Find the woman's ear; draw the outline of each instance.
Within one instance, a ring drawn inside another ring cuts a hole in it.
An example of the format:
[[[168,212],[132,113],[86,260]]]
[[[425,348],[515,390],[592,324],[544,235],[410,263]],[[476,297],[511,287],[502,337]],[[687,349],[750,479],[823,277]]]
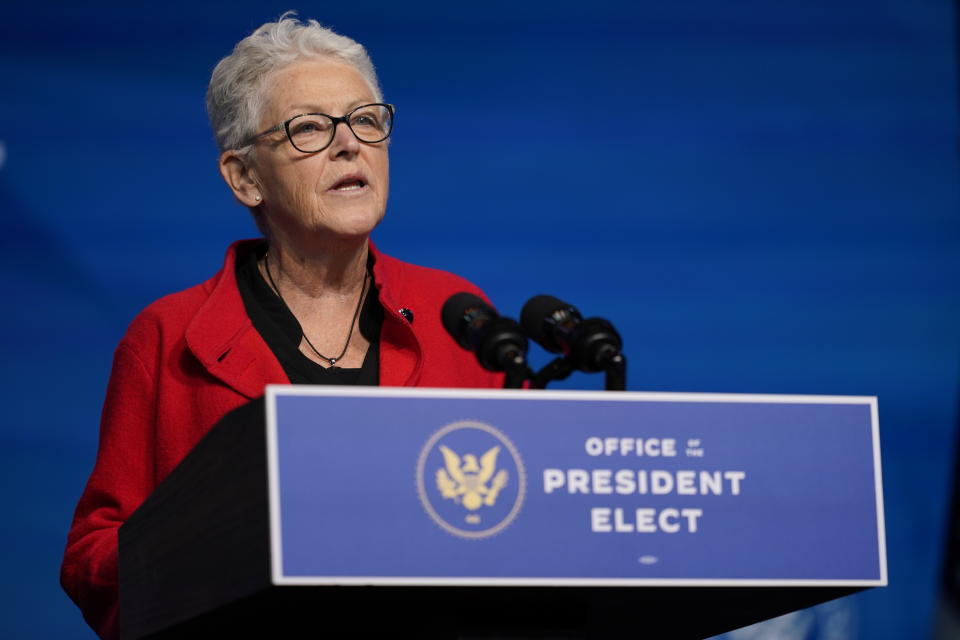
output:
[[[262,203],[262,195],[254,171],[249,162],[249,156],[236,150],[226,150],[219,157],[219,168],[221,175],[240,203],[248,207],[255,207]]]

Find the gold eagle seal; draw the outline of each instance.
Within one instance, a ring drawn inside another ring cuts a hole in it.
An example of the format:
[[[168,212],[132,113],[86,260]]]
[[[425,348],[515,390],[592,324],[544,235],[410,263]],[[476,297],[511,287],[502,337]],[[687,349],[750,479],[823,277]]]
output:
[[[502,531],[519,513],[525,495],[526,479],[522,462],[516,447],[502,432],[487,424],[475,421],[460,421],[445,426],[432,435],[421,451],[417,466],[417,485],[419,497],[426,512],[441,528],[457,536],[474,539],[487,537]]]
[[[495,446],[482,455],[478,466],[477,457],[471,453],[465,454],[461,464],[461,457],[443,444],[439,448],[447,465],[436,472],[437,486],[444,498],[450,498],[457,502],[462,502],[463,506],[472,511],[479,509],[482,505],[493,506],[500,491],[507,484],[508,472],[502,469],[496,475],[496,460],[501,446]],[[493,479],[490,488],[486,485]]]

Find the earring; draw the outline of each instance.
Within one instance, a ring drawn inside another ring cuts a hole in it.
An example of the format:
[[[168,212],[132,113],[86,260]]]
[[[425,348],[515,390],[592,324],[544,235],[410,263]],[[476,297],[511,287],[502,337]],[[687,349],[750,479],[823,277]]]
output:
[[[256,201],[259,202],[261,201],[261,197],[260,195],[256,195],[255,198]]]

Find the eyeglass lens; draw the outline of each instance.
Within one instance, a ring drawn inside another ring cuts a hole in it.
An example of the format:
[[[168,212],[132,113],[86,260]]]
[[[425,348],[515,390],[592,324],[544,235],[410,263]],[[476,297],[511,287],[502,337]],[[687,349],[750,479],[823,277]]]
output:
[[[291,141],[296,148],[303,152],[316,152],[329,145],[335,134],[334,122],[328,116],[317,114],[305,114],[296,117],[289,121],[287,129]],[[368,143],[380,142],[389,136],[392,128],[392,118],[389,110],[385,105],[373,104],[359,107],[348,115],[347,124],[358,139]]]

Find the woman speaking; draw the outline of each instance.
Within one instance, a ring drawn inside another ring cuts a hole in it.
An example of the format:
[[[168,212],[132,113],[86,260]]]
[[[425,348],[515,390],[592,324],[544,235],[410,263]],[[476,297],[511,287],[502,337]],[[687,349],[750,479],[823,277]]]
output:
[[[312,21],[304,23],[286,15],[257,29],[216,66],[207,91],[207,107],[218,147],[220,173],[238,201],[249,209],[265,239],[237,242],[228,249],[222,270],[204,283],[156,301],[135,318],[117,348],[103,412],[98,456],[69,532],[61,578],[63,586],[101,637],[116,635],[118,591],[118,528],[223,415],[263,394],[270,383],[456,387],[500,387],[503,377],[486,371],[442,329],[440,308],[451,294],[478,289],[453,274],[407,264],[378,252],[369,236],[385,214],[388,192],[388,144],[396,108],[384,102],[372,64],[363,46]]]

